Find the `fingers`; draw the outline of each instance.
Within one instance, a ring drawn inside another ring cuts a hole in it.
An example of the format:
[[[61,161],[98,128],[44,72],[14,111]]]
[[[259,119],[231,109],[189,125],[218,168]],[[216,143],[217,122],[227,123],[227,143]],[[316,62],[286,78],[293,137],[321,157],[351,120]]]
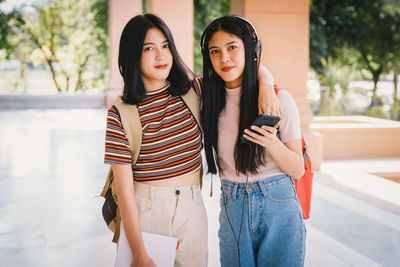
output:
[[[281,106],[274,106],[272,111],[271,112],[270,116],[271,115],[278,116],[282,118],[283,113],[282,108]]]
[[[250,136],[245,133],[246,134],[243,134],[244,137],[250,141],[262,146],[265,146],[263,142]]]
[[[278,116],[282,118],[283,113],[282,108],[281,106],[266,105],[260,104],[259,103],[258,112],[260,114],[264,114],[269,115]]]
[[[275,111],[274,110],[274,106],[268,105],[270,106],[261,104],[258,109],[259,113],[259,114],[274,115]]]
[[[262,126],[262,128],[255,126],[253,126],[250,128],[258,133],[255,133],[247,129],[245,129],[244,134],[243,136],[247,139],[253,142],[262,146],[267,147],[276,136],[277,130],[276,128],[267,126]]]
[[[265,126],[260,127],[262,128],[253,125],[252,127],[251,125],[251,129],[265,136],[267,134],[276,134],[277,130],[275,127]],[[250,131],[248,131],[254,134],[256,134]]]

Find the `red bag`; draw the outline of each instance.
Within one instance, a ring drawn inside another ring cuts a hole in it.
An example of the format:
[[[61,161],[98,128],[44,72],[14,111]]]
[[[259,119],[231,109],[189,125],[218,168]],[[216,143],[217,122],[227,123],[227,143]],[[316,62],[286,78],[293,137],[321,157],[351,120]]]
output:
[[[310,157],[309,157],[307,145],[305,143],[303,136],[302,137],[302,150],[304,161],[305,171],[302,177],[298,180],[294,180],[295,187],[297,196],[299,200],[303,215],[303,219],[307,219],[309,218],[311,199],[312,188],[312,184],[314,173],[312,172],[311,163]],[[274,89],[276,94],[283,89],[277,88],[275,85]]]

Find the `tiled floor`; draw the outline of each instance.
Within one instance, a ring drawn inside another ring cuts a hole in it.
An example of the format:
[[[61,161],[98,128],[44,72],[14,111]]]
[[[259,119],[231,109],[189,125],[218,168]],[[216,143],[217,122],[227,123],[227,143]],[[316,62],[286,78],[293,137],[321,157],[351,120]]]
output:
[[[112,237],[102,220],[100,211],[102,199],[97,196],[102,188],[107,169],[103,164],[105,114],[105,110],[47,110],[37,111],[28,110],[24,111],[0,111],[0,266],[86,266],[112,266],[115,254],[115,246],[111,241]],[[369,174],[376,172],[400,172],[400,159],[387,159],[343,161],[325,161],[320,172],[316,174],[313,194],[311,219],[307,221],[307,241],[306,266],[400,266],[400,184]],[[217,233],[219,204],[219,180],[214,176],[214,197],[209,197],[210,177],[206,175],[203,194],[209,220],[209,267],[219,266]]]

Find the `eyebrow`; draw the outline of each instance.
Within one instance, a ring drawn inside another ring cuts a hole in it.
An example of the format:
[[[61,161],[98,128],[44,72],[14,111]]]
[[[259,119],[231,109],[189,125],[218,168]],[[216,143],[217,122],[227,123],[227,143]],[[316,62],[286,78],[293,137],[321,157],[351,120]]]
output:
[[[147,45],[156,44],[153,42],[147,42],[149,43],[144,43],[143,46]],[[168,40],[164,40],[162,43],[168,42]]]
[[[227,46],[234,43],[237,43],[237,41],[232,41],[227,43],[223,46]],[[210,49],[219,48],[216,46],[212,46],[210,47],[208,48]]]

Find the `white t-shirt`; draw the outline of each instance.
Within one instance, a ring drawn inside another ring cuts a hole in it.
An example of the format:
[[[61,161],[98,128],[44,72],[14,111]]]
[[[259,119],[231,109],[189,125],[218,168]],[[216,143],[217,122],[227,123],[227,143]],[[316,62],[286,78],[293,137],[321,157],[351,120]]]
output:
[[[218,153],[219,163],[221,168],[220,173],[221,179],[242,183],[246,183],[246,174],[236,174],[234,156],[234,152],[236,141],[238,137],[239,117],[241,87],[237,88],[231,89],[226,89],[226,107],[221,111],[219,119],[218,130],[219,134],[218,139]],[[280,90],[278,93],[278,97],[283,111],[283,116],[279,127],[280,131],[281,141],[284,143],[302,139],[301,138],[301,133],[299,113],[295,102],[290,93],[284,90]],[[258,170],[259,170],[258,174],[249,174],[249,182],[259,181],[266,178],[284,173],[272,159],[266,148],[265,150],[265,162],[264,166],[259,166]]]

